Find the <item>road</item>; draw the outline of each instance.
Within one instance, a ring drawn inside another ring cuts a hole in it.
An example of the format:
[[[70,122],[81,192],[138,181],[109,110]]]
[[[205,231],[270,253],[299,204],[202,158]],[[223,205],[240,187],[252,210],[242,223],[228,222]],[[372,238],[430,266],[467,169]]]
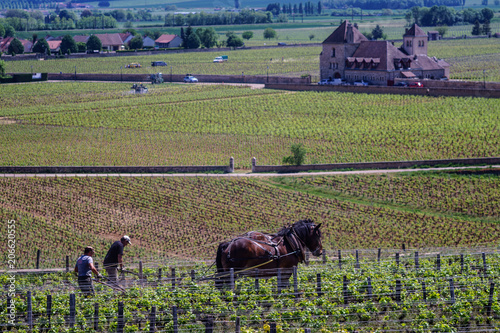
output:
[[[254,173],[242,171],[237,171],[233,173],[222,174],[202,173],[184,173],[174,174],[148,173],[140,174],[120,173],[74,174],[76,173],[56,174],[0,174],[0,177],[15,178],[51,177],[278,177],[291,176],[295,177],[302,176],[331,175],[356,174],[382,174],[408,172],[431,171],[447,171],[454,170],[477,169],[500,168],[500,165],[494,165],[492,166],[477,166],[455,167],[429,168],[399,169],[392,169],[340,171],[329,171],[286,173]]]

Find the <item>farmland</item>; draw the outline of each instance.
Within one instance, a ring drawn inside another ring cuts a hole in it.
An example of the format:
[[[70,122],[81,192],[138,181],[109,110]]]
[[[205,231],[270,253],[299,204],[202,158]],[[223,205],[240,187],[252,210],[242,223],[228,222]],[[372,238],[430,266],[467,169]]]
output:
[[[129,95],[129,84],[79,83],[26,84],[22,91],[13,86],[6,86],[0,93],[4,106],[0,115],[16,122],[3,124],[0,149],[3,165],[226,165],[230,157],[234,156],[236,169],[249,169],[252,157],[256,157],[259,164],[279,164],[293,143],[303,143],[308,151],[306,163],[332,163],[370,161],[434,159],[499,156],[498,103],[492,99],[458,98],[433,98],[413,96],[376,95],[339,93],[287,92],[215,85],[208,86],[166,85],[151,87],[149,95]]]

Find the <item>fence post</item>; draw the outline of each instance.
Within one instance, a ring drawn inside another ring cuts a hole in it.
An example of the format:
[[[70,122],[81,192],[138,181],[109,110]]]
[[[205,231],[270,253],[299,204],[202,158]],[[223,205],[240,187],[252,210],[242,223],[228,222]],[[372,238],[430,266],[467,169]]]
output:
[[[342,260],[341,251],[339,248],[338,253],[338,265],[339,269],[342,269]]]
[[[396,289],[395,287],[396,296],[395,294],[396,301],[398,304],[401,303],[401,280],[397,279],[396,282]]]
[[[381,248],[378,248],[377,258],[377,262],[380,263],[381,253]]]
[[[194,281],[195,281],[195,271],[193,268],[191,271],[191,280]]]
[[[33,327],[33,323],[32,304],[32,298],[31,291],[27,291],[27,322],[29,331],[32,331]]]
[[[464,268],[464,255],[462,254],[460,254],[460,258],[461,272],[459,273],[463,274]]]
[[[142,261],[139,261],[139,283],[142,287],[143,283],[143,266]]]
[[[494,292],[495,284],[494,282],[490,282],[490,286],[488,302],[486,310],[487,316],[488,317],[492,316],[491,315],[492,306],[493,300],[493,296]]]
[[[298,281],[297,270],[297,266],[294,266],[293,269],[293,276],[294,290],[295,298],[297,298],[299,297],[298,288]]]
[[[161,285],[162,277],[162,268],[158,268],[158,274],[157,278],[158,282],[156,283],[159,285]]]
[[[124,329],[124,309],[123,302],[118,302],[118,308],[117,327],[117,333],[123,333]]]
[[[93,320],[94,326],[94,330],[97,331],[99,330],[99,305],[98,303],[94,303],[94,316]]]
[[[437,254],[436,264],[438,272],[439,271],[441,270],[441,258],[440,254]]]
[[[71,295],[70,293],[69,306],[69,322],[70,328],[73,328],[75,324],[76,310],[76,300],[75,295],[73,292]]]
[[[483,251],[482,253],[482,258],[483,264],[484,276],[487,276],[487,270],[486,255]]]
[[[49,329],[51,328],[51,324],[52,308],[52,298],[51,294],[47,294],[46,307],[46,313],[48,320]]]
[[[213,333],[214,325],[214,317],[210,316],[208,316],[202,320],[205,326],[205,333]]]
[[[70,272],[69,271],[69,256],[66,256],[66,273]]]
[[[156,329],[156,307],[154,306],[152,306],[150,315],[149,320],[150,325],[149,327],[149,331],[150,333],[154,333]]]
[[[419,266],[419,253],[417,250],[415,253],[415,268],[417,271],[420,267]]]
[[[172,290],[174,290],[176,286],[176,275],[175,268],[171,268],[171,280]]]
[[[173,329],[174,333],[178,333],[178,324],[177,311],[177,307],[175,306],[172,307],[173,321]]]
[[[367,280],[367,289],[368,299],[371,299],[372,297],[372,290],[371,277],[368,277]]]
[[[454,304],[455,302],[455,295],[454,282],[453,278],[451,278],[449,279],[450,289],[450,300],[451,304]]]
[[[395,259],[397,267],[399,268],[400,262],[400,254],[398,253],[395,254]]]
[[[358,269],[360,268],[359,260],[359,256],[358,251],[357,249],[355,253],[356,255],[356,261],[355,268]]]
[[[317,273],[317,284],[316,288],[317,296],[319,297],[323,296],[322,288],[321,273]]]
[[[423,301],[426,302],[427,293],[426,292],[426,286],[425,281],[422,281],[422,287],[423,297]]]
[[[240,321],[240,317],[237,317],[235,323],[235,333],[241,333]]]
[[[271,322],[270,325],[270,333],[277,333],[277,329],[276,324],[275,322]]]
[[[258,278],[255,278],[254,285],[255,290],[258,291],[260,288],[260,282]]]
[[[235,289],[235,283],[234,268],[230,268],[230,289],[233,290]]]
[[[39,248],[37,251],[36,265],[36,269],[39,269],[39,265],[40,261],[41,250]]]
[[[349,301],[348,288],[347,283],[347,278],[344,274],[343,279],[343,292],[344,304],[347,305]]]

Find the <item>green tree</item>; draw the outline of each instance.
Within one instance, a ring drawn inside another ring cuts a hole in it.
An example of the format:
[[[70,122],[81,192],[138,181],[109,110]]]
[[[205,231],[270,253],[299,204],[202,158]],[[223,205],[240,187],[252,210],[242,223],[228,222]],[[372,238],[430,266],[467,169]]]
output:
[[[7,24],[5,25],[4,26],[5,32],[4,37],[15,37],[16,31],[11,25]]]
[[[315,35],[314,34],[310,34],[309,37],[310,41],[311,40],[315,38]]]
[[[76,43],[74,39],[71,35],[65,35],[62,40],[61,43],[60,49],[63,54],[69,53],[76,53],[78,52],[78,48]]]
[[[448,27],[446,26],[440,26],[436,28],[436,29],[441,37],[444,37],[448,30]]]
[[[22,43],[16,38],[14,38],[9,45],[8,49],[8,53],[12,55],[13,54],[23,54],[24,52],[24,47]]]
[[[44,38],[40,38],[33,47],[33,52],[38,53],[40,53],[50,55],[51,53],[50,48],[47,42]]]
[[[100,40],[97,36],[93,35],[91,35],[87,41],[86,45],[86,49],[91,52],[95,50],[101,51],[102,47],[102,44]]]
[[[201,42],[197,34],[196,33],[192,33],[187,37],[185,49],[186,48],[189,49],[195,49],[200,47],[201,43]]]
[[[478,20],[476,20],[472,29],[472,30],[471,34],[474,35],[481,35],[482,31],[481,26],[480,28],[480,24]]]
[[[303,164],[305,160],[305,156],[307,152],[306,148],[301,144],[300,143],[298,144],[293,144],[291,147],[291,151],[292,155],[284,157],[283,160],[282,160],[284,164],[297,165],[301,165]]]
[[[0,60],[0,77],[3,77],[5,74],[5,66],[6,64],[4,60]]]
[[[109,1],[99,1],[98,4],[99,7],[110,7],[110,5]]]
[[[1,23],[0,25],[0,38],[3,37],[4,37],[5,33],[5,29],[3,25]]]
[[[251,31],[245,31],[244,33],[243,31],[242,38],[248,40],[252,38],[253,38],[253,32]]]
[[[138,34],[129,41],[129,45],[130,49],[141,49],[143,46],[143,39],[141,35],[139,34]]]
[[[218,36],[214,28],[210,27],[206,28],[199,28],[196,30],[196,34],[197,34],[200,40],[202,46],[206,47],[204,48],[209,48],[213,47],[217,45]]]
[[[77,47],[77,52],[82,53],[86,52],[86,44],[83,42],[78,42],[76,43]]]
[[[485,20],[485,21],[482,27],[482,33],[486,35],[489,35],[491,33],[491,29],[489,20]]]
[[[377,24],[375,28],[372,31],[372,36],[375,40],[383,38],[384,34],[383,33],[383,29]]]
[[[233,33],[229,33],[225,35],[227,36],[226,46],[231,47],[240,47],[244,45],[244,44],[243,40],[240,37]]]
[[[276,38],[276,34],[277,35],[275,30],[269,27],[265,29],[263,33],[264,38],[267,39]]]

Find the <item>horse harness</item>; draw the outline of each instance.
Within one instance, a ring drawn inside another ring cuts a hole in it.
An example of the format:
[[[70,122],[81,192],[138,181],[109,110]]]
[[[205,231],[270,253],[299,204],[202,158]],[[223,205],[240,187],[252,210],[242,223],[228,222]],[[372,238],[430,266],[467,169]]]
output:
[[[303,240],[297,235],[293,228],[290,228],[288,232],[277,242],[273,242],[271,237],[269,235],[261,234],[266,237],[266,241],[259,240],[251,237],[252,232],[247,233],[248,236],[244,236],[238,237],[232,240],[228,247],[227,259],[231,261],[241,260],[258,259],[263,259],[278,260],[281,258],[294,254],[298,257],[300,263],[305,261],[305,253],[304,248],[305,244]],[[267,254],[263,256],[254,257],[250,258],[231,258],[231,246],[235,241],[243,239],[251,242],[263,250]],[[279,246],[286,240],[292,249],[292,252],[280,256]],[[274,248],[274,254],[263,246],[263,245],[268,246]]]

